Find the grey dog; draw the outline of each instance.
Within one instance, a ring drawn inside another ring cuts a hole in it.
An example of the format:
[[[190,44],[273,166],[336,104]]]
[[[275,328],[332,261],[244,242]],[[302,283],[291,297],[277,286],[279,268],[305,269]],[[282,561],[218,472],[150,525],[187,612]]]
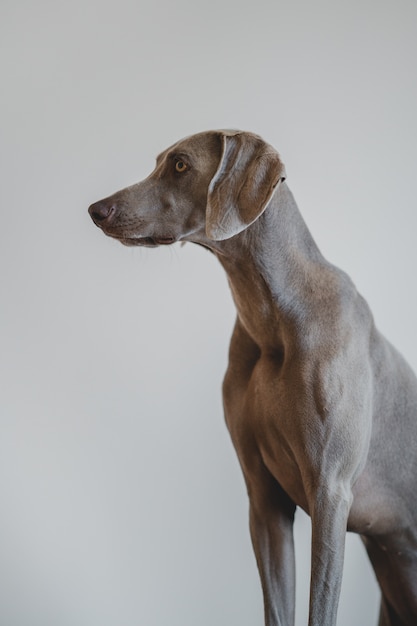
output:
[[[226,271],[237,311],[223,391],[226,422],[241,464],[250,501],[250,531],[262,583],[266,626],[287,626],[294,623],[295,585],[293,522],[297,505],[312,517],[312,553],[309,626],[335,626],[341,584],[346,530],[360,533],[382,591],[379,626],[417,626],[417,380],[407,363],[376,329],[371,312],[347,275],[324,259],[303,220],[285,181],[285,169],[276,150],[255,134],[237,131],[208,131],[183,139],[158,156],[156,167],[148,178],[90,206],[90,215],[103,232],[127,245],[152,247],[187,240],[211,249]]]

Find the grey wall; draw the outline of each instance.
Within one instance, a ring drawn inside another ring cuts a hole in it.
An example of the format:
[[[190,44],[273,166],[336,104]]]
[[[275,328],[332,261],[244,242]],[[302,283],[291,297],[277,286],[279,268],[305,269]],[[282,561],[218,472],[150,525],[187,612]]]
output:
[[[245,489],[222,416],[220,392],[234,312],[225,277],[212,256],[193,245],[156,250],[129,250],[101,235],[86,215],[88,204],[149,174],[157,153],[182,136],[213,127],[241,128],[258,132],[277,147],[286,163],[288,182],[324,255],[349,272],[372,306],[378,325],[417,369],[416,207],[417,107],[417,6],[414,0],[295,1],[179,0],[36,2],[3,0],[0,9],[1,240],[0,457],[0,626],[254,625],[262,623],[261,593],[249,539]],[[358,539],[349,536],[339,625],[376,623],[378,592]],[[306,624],[310,523],[301,513],[297,518],[298,597],[297,625]]]

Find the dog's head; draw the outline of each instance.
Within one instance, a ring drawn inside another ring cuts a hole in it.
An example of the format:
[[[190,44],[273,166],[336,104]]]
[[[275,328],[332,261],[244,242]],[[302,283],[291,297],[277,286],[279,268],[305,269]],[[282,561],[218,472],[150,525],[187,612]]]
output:
[[[191,136],[176,143],[157,157],[156,167],[148,178],[90,206],[89,212],[94,222],[107,234],[127,245],[155,246],[185,240],[201,242],[224,240],[233,237],[251,225],[265,210],[280,182],[285,179],[285,171],[277,151],[255,134],[237,131],[208,131]]]

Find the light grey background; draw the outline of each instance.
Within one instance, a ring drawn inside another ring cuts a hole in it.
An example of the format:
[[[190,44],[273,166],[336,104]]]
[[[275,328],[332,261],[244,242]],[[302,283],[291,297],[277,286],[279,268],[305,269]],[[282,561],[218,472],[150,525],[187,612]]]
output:
[[[0,617],[0,626],[261,625],[261,593],[247,528],[247,503],[243,480],[223,421],[220,392],[234,312],[224,273],[210,254],[192,245],[155,250],[129,250],[101,235],[85,213],[90,203],[148,175],[157,153],[184,135],[211,128],[240,128],[258,132],[278,148],[287,167],[289,184],[324,255],[348,271],[373,308],[378,325],[417,369],[416,204],[417,129],[417,5],[415,0],[371,0],[298,2],[230,0],[56,1],[2,0],[0,10],[1,117],[1,224]],[[349,536],[339,619],[340,626],[376,624],[379,594],[358,538]],[[299,513],[296,524],[298,570],[297,625],[306,625],[309,569],[309,520]]]

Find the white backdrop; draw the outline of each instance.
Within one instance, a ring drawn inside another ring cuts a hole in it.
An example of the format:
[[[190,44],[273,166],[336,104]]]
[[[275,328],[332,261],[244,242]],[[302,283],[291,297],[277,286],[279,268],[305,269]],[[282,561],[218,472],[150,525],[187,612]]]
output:
[[[294,1],[190,0],[48,1],[2,0],[0,10],[1,117],[1,237],[0,604],[0,626],[261,625],[263,620],[261,593],[247,527],[247,503],[243,480],[223,421],[220,392],[234,312],[224,274],[212,255],[193,245],[154,250],[129,250],[103,236],[87,216],[88,204],[148,175],[158,151],[185,135],[211,128],[240,128],[257,132],[278,148],[286,165],[289,184],[322,251],[331,261],[347,270],[370,303],[380,328],[417,368],[416,206],[417,122],[417,3],[413,0]],[[340,626],[377,623],[378,591],[358,538],[349,536],[339,619]],[[298,573],[297,626],[306,625],[309,569],[309,520],[299,513],[296,524]]]

